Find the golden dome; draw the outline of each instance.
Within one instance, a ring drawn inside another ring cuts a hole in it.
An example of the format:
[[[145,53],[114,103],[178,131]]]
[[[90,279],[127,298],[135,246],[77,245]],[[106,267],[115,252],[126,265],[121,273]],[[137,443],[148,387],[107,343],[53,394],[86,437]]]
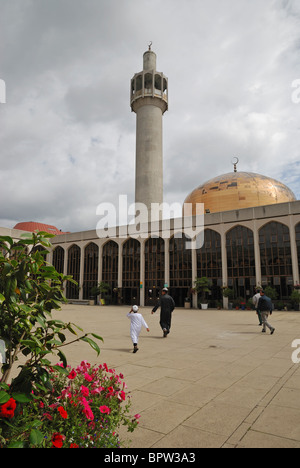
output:
[[[193,203],[193,214],[196,214],[196,203],[204,203],[204,211],[213,213],[267,205],[296,201],[295,195],[287,186],[280,182],[271,178],[258,174],[246,172],[232,172],[212,179],[197,188],[188,195],[184,203]]]

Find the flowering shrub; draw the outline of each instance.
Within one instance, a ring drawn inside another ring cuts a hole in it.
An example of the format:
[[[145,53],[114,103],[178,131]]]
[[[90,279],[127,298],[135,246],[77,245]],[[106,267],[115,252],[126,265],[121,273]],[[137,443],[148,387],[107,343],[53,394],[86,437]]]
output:
[[[118,430],[121,425],[125,425],[130,433],[137,427],[140,415],[129,417],[130,397],[126,391],[127,387],[124,381],[124,375],[116,373],[115,369],[111,369],[105,364],[94,367],[83,360],[78,367],[65,369],[61,366],[56,366],[50,373],[51,391],[47,394],[35,387],[31,400],[23,403],[17,401],[12,397],[6,403],[0,404],[0,448],[20,447],[63,448],[119,448],[121,443],[119,437]]]

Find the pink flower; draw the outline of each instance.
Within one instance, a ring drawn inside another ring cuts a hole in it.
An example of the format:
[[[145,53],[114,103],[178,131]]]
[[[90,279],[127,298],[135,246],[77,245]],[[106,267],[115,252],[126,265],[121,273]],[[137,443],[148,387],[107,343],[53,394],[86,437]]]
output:
[[[94,420],[94,415],[90,407],[89,406],[85,406],[83,410],[83,412],[87,418],[88,419],[92,421]]]
[[[86,372],[84,375],[85,380],[89,382],[92,382],[93,378],[92,376],[91,376]]]
[[[103,366],[106,371],[107,373],[108,371],[108,367],[106,363],[104,363]]]
[[[119,394],[122,400],[125,401],[126,397],[126,395],[124,391],[121,391],[120,394]]]
[[[85,397],[89,396],[89,389],[86,387],[82,385],[80,388],[81,390],[82,395]]]
[[[101,413],[104,414],[108,414],[108,416],[111,412],[110,408],[106,406],[100,406],[100,408],[99,408]]]
[[[101,386],[100,387],[93,389],[91,392],[92,395],[99,394],[104,390],[105,390],[105,388]]]
[[[136,414],[134,417],[137,419],[138,419],[142,416],[140,414]]]
[[[94,420],[94,415],[87,401],[83,396],[81,399],[81,403],[82,403],[84,407],[83,412],[87,418],[88,419],[92,421]]]

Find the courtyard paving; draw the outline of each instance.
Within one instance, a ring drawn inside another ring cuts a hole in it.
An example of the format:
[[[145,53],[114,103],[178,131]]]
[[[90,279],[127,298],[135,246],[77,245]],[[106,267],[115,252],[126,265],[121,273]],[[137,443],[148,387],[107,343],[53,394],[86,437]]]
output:
[[[71,365],[76,365],[85,359],[94,364],[106,363],[123,374],[132,398],[132,414],[141,413],[139,428],[133,434],[121,433],[130,448],[201,448],[205,447],[272,448],[300,448],[300,365],[292,362],[292,342],[300,337],[300,312],[275,312],[270,320],[276,331],[274,335],[262,334],[255,313],[251,311],[240,311],[176,309],[173,314],[171,334],[164,340],[159,324],[159,311],[151,316],[151,309],[146,307],[140,309],[150,329],[150,334],[143,329],[140,339],[138,353],[133,354],[129,331],[130,323],[126,316],[129,307],[66,305],[57,316],[82,326],[86,332],[90,331],[101,335],[104,339],[99,358],[86,343],[74,344],[64,350]]]

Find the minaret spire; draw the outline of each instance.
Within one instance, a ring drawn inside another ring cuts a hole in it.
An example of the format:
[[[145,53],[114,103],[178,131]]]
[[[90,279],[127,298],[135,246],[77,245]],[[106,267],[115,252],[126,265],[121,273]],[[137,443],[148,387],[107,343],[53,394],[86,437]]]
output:
[[[163,204],[163,163],[162,140],[162,116],[168,108],[168,80],[161,72],[156,71],[156,55],[152,50],[152,41],[148,44],[148,49],[143,56],[143,70],[135,74],[131,81],[131,94],[130,101],[132,111],[136,113],[136,171],[135,202],[145,204],[148,209],[148,213],[151,213],[151,204],[156,203]]]

